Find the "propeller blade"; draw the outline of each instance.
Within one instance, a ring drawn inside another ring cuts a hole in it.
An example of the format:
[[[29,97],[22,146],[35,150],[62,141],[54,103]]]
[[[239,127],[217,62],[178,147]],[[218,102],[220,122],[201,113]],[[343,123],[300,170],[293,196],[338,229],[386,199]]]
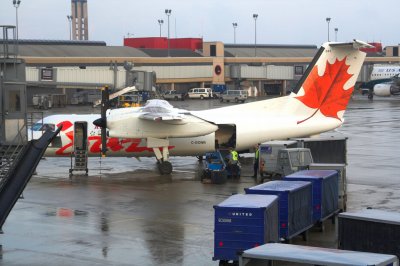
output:
[[[101,139],[102,147],[101,152],[103,157],[105,157],[107,149],[107,117],[106,112],[109,107],[109,90],[108,86],[104,86],[106,87],[103,87],[101,92],[102,92],[101,113],[101,118],[93,122],[99,123],[97,125],[101,127]]]

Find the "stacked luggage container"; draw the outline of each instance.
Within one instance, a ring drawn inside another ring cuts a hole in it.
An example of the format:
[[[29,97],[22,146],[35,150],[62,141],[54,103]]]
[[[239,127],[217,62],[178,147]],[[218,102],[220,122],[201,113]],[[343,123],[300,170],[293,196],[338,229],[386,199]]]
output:
[[[304,170],[292,174],[284,178],[284,180],[291,181],[308,181],[312,183],[312,192],[313,218],[313,222],[316,223],[321,222],[330,217],[334,216],[339,211],[338,206],[338,172],[334,170]]]
[[[214,255],[213,260],[219,260],[222,265],[230,261],[238,261],[238,253],[250,248],[270,242],[279,242],[278,229],[278,197],[271,195],[251,195],[235,194],[214,207],[215,211],[214,244]]]
[[[312,213],[312,188],[310,182],[300,181],[272,181],[270,182],[264,183],[257,186],[245,189],[246,194],[252,194],[275,195],[279,197],[279,235],[282,240],[288,240],[302,233],[306,233],[307,230],[313,226]]]

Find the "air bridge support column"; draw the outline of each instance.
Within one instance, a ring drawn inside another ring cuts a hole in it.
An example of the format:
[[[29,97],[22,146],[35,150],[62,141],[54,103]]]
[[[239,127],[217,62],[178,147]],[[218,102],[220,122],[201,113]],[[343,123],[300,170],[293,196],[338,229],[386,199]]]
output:
[[[288,81],[284,80],[282,82],[282,92],[281,92],[284,97],[287,93],[287,82]]]

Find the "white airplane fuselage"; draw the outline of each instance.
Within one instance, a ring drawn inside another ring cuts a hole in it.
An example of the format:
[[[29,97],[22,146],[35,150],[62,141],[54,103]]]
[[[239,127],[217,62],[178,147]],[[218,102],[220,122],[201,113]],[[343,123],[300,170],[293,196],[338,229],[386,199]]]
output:
[[[169,152],[171,156],[198,156],[215,149],[216,140],[219,144],[227,144],[233,135],[236,150],[243,151],[253,148],[254,144],[274,139],[283,139],[308,136],[331,130],[341,125],[343,121],[333,118],[320,119],[322,115],[318,112],[306,123],[298,124],[299,121],[304,120],[307,116],[303,114],[295,116],[282,110],[278,112],[273,111],[276,107],[289,104],[293,108],[302,103],[290,96],[278,98],[262,101],[208,110],[190,112],[199,117],[211,121],[220,128],[214,132],[196,137],[177,137],[169,138]],[[76,138],[75,124],[84,122],[87,126],[86,136],[88,156],[99,156],[101,149],[101,128],[92,124],[101,115],[94,114],[82,115],[72,114],[70,115],[54,115],[44,118],[42,124],[53,128],[63,125],[58,140],[50,144],[44,155],[49,156],[69,156],[74,150],[74,142]],[[136,157],[154,156],[153,149],[147,147],[146,138],[127,138],[107,137],[107,156]],[[40,122],[35,126],[38,130],[28,132],[35,139],[40,137],[42,133]],[[259,113],[260,108],[271,112]],[[159,132],[163,131],[163,125],[159,124]],[[314,112],[310,108],[310,115]]]
[[[400,74],[400,65],[374,65],[370,76],[370,80],[390,79],[399,74]]]

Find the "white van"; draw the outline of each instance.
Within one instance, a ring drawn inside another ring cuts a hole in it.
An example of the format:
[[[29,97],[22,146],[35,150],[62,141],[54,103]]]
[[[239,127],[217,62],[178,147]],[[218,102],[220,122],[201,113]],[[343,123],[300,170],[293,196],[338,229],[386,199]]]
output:
[[[243,103],[246,101],[247,97],[247,91],[243,90],[228,90],[221,94],[220,98],[220,102],[226,101],[227,102],[233,101],[237,103],[239,101]]]
[[[191,99],[197,99],[212,98],[213,96],[212,90],[209,88],[191,88],[188,93],[188,97]]]

